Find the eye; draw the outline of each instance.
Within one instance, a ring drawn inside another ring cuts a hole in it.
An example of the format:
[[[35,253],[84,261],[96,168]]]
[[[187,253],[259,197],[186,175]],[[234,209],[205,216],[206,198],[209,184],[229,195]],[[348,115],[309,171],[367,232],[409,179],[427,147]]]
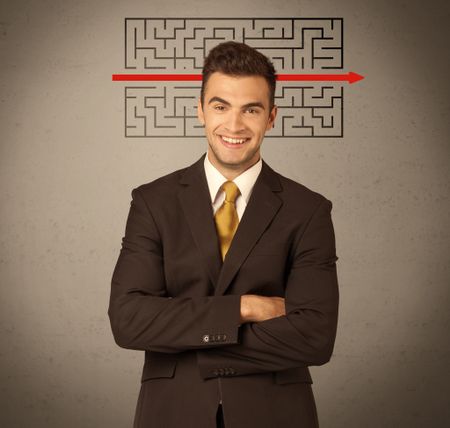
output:
[[[245,110],[245,111],[250,114],[253,115],[259,113],[259,110],[258,109],[253,107],[250,107]]]
[[[217,111],[223,111],[225,110],[225,106],[220,104],[213,106],[213,109]]]

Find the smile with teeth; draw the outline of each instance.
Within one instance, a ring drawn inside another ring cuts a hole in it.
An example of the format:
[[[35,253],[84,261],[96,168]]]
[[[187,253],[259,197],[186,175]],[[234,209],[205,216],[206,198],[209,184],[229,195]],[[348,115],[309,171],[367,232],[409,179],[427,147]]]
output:
[[[221,135],[222,140],[226,142],[226,143],[235,144],[242,144],[248,139],[246,138],[237,139],[239,138],[233,138],[222,136]]]

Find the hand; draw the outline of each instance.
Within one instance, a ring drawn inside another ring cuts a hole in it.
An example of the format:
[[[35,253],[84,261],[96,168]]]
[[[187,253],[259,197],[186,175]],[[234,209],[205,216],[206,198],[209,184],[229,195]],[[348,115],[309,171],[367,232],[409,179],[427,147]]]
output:
[[[258,295],[247,294],[241,296],[241,323],[250,322],[257,322],[285,315],[286,314],[285,307],[285,299],[277,296],[270,297]]]

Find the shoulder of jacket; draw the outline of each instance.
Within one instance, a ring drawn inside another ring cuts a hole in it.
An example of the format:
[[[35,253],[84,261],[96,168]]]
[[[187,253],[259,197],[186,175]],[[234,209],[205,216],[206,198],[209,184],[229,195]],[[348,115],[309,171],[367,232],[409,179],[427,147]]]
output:
[[[188,167],[185,167],[160,177],[154,180],[140,185],[136,187],[133,191],[138,191],[141,195],[145,196],[155,194],[169,194],[177,189],[179,184],[180,178],[184,173]]]
[[[283,189],[284,196],[289,199],[293,198],[301,200],[308,204],[317,206],[326,201],[330,201],[322,194],[318,192],[313,190],[305,185],[293,180],[293,179],[286,177],[279,173],[275,172],[278,176],[281,185]]]

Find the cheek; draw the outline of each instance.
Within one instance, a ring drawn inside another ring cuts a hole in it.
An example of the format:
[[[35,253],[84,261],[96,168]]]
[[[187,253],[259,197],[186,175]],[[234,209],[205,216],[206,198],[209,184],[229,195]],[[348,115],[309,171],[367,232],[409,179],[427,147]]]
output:
[[[255,134],[257,134],[260,136],[264,136],[265,133],[271,128],[267,122],[265,121],[258,123],[258,127],[256,128],[255,126]]]
[[[208,124],[207,128],[210,133],[214,133],[220,126],[221,125],[220,121],[216,120],[211,120],[211,118],[208,122]]]

